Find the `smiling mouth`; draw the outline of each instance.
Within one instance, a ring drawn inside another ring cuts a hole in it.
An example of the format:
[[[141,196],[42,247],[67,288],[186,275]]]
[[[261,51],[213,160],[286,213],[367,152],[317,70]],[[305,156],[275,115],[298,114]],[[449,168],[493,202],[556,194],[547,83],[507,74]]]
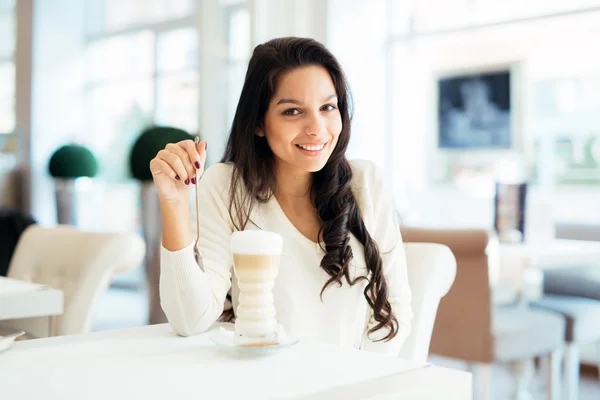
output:
[[[303,150],[310,151],[319,151],[323,149],[327,144],[328,143],[321,143],[323,144],[313,145],[304,145],[296,144],[295,146]]]

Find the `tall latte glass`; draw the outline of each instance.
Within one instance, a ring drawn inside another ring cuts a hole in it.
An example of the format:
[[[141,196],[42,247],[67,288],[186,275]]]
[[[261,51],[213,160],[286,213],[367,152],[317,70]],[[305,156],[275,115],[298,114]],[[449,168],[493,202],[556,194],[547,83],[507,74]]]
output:
[[[234,269],[240,291],[236,313],[235,329],[236,333],[236,344],[251,346],[269,345],[277,343],[277,325],[272,291],[278,271],[283,243],[283,238],[278,234],[273,232],[253,230],[233,232],[231,239],[231,248],[233,256]]]

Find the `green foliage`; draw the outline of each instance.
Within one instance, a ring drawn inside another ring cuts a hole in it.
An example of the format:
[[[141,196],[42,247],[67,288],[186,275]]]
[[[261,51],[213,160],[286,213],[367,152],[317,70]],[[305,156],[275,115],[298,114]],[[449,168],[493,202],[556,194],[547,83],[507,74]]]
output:
[[[160,150],[164,149],[167,144],[174,143],[193,138],[190,134],[183,130],[178,128],[161,126],[153,126],[143,131],[134,144],[130,153],[130,168],[132,176],[136,179],[142,181],[151,181],[152,177],[149,166],[150,162],[157,154]]]
[[[61,147],[54,152],[49,161],[49,174],[55,178],[72,179],[82,177],[93,177],[97,175],[99,167],[97,159],[89,149],[80,145],[70,144]]]

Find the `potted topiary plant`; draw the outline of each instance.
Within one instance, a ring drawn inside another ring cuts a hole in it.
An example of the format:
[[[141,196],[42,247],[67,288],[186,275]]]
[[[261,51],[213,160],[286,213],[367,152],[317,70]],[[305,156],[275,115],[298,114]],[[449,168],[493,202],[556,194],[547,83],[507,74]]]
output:
[[[57,218],[58,224],[64,224],[77,225],[77,199],[76,180],[83,177],[93,178],[97,175],[99,167],[97,159],[89,149],[83,146],[75,144],[68,144],[57,149],[51,156],[48,167],[50,175],[54,178],[56,199]]]
[[[132,147],[130,154],[130,168],[132,176],[141,183],[141,204],[143,236],[146,242],[147,250],[145,267],[149,293],[149,324],[166,322],[166,318],[160,305],[158,286],[160,270],[159,263],[161,232],[160,208],[156,191],[152,178],[149,165],[151,160],[169,143],[176,143],[180,141],[193,138],[190,134],[181,129],[165,126],[153,126],[143,130]]]

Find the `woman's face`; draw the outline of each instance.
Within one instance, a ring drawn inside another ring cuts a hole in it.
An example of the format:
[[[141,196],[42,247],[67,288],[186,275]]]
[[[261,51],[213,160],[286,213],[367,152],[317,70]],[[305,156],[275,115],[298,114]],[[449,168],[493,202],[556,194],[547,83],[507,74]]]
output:
[[[283,162],[287,167],[291,167],[308,172],[320,171],[325,165],[337,143],[339,135],[342,129],[342,119],[339,111],[335,87],[327,70],[321,66],[309,66],[294,69],[280,77],[278,86],[272,98],[265,116],[264,126],[257,134],[265,137],[275,157],[276,165],[281,166]]]

